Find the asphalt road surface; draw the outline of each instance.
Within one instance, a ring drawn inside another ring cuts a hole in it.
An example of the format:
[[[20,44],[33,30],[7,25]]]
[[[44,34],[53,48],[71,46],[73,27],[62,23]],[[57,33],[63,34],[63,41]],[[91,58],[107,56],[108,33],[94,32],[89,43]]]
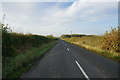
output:
[[[88,80],[90,80],[90,78],[118,78],[118,65],[117,63],[113,61],[100,56],[96,54],[79,47],[69,43],[62,40],[59,40],[58,42],[50,51],[45,54],[43,58],[39,60],[37,64],[32,67],[29,71],[21,76],[21,78],[84,78]]]

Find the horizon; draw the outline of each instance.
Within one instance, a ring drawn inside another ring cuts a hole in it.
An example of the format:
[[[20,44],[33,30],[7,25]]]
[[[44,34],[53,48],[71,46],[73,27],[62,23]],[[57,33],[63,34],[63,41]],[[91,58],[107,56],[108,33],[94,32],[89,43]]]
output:
[[[114,28],[118,27],[118,3],[116,2],[82,2],[76,1],[74,2],[19,2],[3,2],[2,5],[2,10],[3,14],[1,15],[5,14],[6,16],[5,23],[8,23],[10,28],[15,32],[27,34],[28,33],[36,34],[40,35],[44,35],[44,36],[48,35],[52,35],[58,37],[59,37],[63,34],[71,34],[71,30],[74,34],[96,35],[103,35],[106,31],[110,31],[112,26]]]

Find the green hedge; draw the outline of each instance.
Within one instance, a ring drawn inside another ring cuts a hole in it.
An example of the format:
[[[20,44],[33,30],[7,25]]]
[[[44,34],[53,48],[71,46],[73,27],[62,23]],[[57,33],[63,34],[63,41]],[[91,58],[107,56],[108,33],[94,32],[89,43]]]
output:
[[[18,51],[23,51],[27,48],[32,47],[37,47],[43,44],[48,43],[54,40],[56,40],[56,38],[54,37],[51,38],[50,36],[50,38],[48,37],[37,35],[27,34],[17,33],[13,33],[11,29],[8,28],[8,25],[5,25],[1,23],[2,25],[2,29],[1,27],[2,31],[2,56],[5,57],[9,57],[14,56],[20,52]]]

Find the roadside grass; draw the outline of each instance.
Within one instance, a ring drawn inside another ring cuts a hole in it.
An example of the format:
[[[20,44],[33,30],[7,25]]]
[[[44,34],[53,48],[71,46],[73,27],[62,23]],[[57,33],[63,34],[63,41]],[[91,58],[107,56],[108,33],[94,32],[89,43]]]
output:
[[[70,42],[73,44],[86,49],[92,52],[99,54],[99,55],[113,60],[117,62],[120,62],[120,54],[115,52],[111,52],[106,50],[103,50],[98,47],[93,47],[89,45],[82,44],[74,42]]]
[[[30,50],[30,49],[25,51],[23,54],[20,54],[14,57],[10,58],[6,61],[3,63],[2,68],[3,66],[2,73],[2,77],[6,79],[12,79],[12,80],[16,78],[18,78],[26,71],[39,59],[41,58],[39,57],[42,57],[44,53],[53,47],[57,42],[58,41],[55,41],[50,43],[42,45],[41,46],[36,48],[37,47],[35,47]]]
[[[88,36],[78,37],[74,37],[62,39],[68,41],[69,42],[73,42],[81,44],[88,45],[92,47],[101,47],[101,45],[102,41],[101,41],[103,37],[101,36],[92,36],[86,35]]]

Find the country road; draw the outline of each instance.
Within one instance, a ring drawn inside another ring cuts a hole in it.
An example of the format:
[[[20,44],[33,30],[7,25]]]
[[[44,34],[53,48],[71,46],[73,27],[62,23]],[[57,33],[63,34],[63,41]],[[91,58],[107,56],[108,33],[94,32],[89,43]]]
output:
[[[59,40],[57,44],[48,52],[45,54],[43,58],[38,61],[36,65],[35,65],[27,72],[22,75],[21,78],[87,78],[85,79],[90,80],[90,78],[117,78],[118,76],[118,65],[117,63],[113,61],[100,56],[96,54],[79,47],[69,43],[62,40]]]

